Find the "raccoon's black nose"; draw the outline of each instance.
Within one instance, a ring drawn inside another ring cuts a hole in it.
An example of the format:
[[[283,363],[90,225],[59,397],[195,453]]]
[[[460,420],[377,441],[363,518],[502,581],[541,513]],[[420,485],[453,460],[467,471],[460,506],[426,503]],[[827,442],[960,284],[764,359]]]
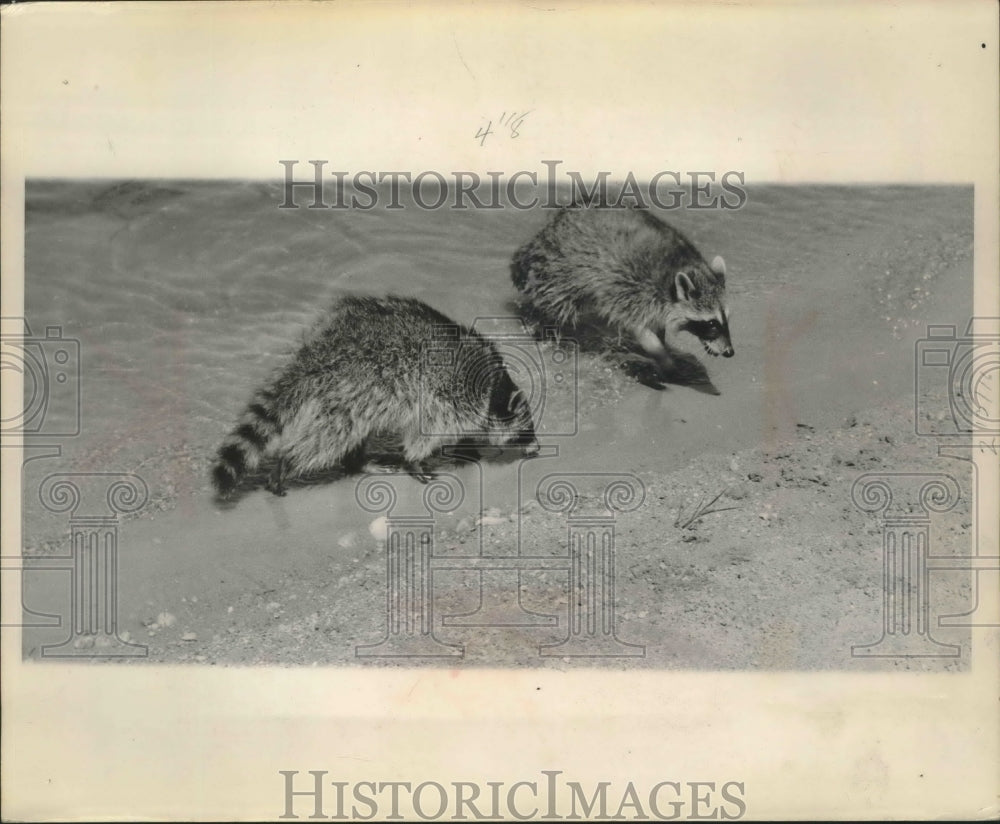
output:
[[[729,347],[722,352],[724,357],[729,358],[734,356],[734,352],[733,348]]]

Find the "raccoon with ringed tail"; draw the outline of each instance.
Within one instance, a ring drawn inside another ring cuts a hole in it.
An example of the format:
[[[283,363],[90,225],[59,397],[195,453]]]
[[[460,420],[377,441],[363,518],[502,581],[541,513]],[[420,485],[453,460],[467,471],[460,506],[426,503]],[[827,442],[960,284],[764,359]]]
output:
[[[511,279],[523,298],[547,319],[565,328],[593,318],[616,330],[627,334],[668,373],[675,365],[666,341],[680,331],[693,333],[711,356],[733,357],[734,351],[730,337],[728,309],[725,303],[725,262],[719,255],[709,264],[685,236],[645,209],[571,206],[559,210],[536,236],[516,251],[511,264]]]
[[[494,343],[457,323],[419,300],[397,297],[348,296],[337,299],[307,335],[291,362],[255,393],[238,422],[219,448],[212,473],[215,490],[224,498],[267,459],[276,461],[266,487],[275,494],[285,495],[287,479],[340,466],[359,470],[367,437],[376,432],[392,431],[402,436],[403,456],[412,475],[424,483],[433,478],[424,463],[437,449],[472,434],[494,446],[519,445],[529,457],[539,452],[529,402],[512,380]]]

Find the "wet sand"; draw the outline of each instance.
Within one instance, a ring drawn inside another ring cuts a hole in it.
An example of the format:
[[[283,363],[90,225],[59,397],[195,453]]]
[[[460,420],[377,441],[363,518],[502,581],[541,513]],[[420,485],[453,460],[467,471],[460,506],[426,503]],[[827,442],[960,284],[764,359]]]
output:
[[[969,487],[963,464],[935,457],[932,442],[914,435],[914,415],[947,416],[946,379],[914,395],[914,345],[930,323],[965,327],[972,305],[972,192],[964,187],[752,187],[741,211],[664,212],[706,254],[726,257],[736,358],[705,363],[718,396],[680,385],[657,391],[634,381],[600,354],[580,353],[575,435],[542,438],[560,454],[525,464],[494,462],[451,470],[470,491],[461,507],[439,520],[437,553],[516,552],[518,538],[534,552],[560,553],[566,541],[565,516],[522,507],[517,484],[531,489],[546,472],[634,473],[646,488],[644,504],[616,520],[618,635],[646,648],[642,658],[585,659],[588,665],[715,669],[955,668],[969,659],[884,661],[851,659],[849,647],[877,639],[882,605],[880,531],[850,500],[851,483],[863,471],[947,471]],[[376,516],[357,506],[354,477],[300,487],[281,499],[257,489],[226,509],[214,501],[207,481],[210,458],[256,384],[285,358],[320,306],[342,290],[416,295],[460,321],[511,314],[510,255],[547,217],[542,211],[280,211],[281,186],[261,183],[30,183],[26,206],[26,315],[34,333],[56,324],[81,343],[81,435],[63,441],[61,458],[34,460],[25,466],[25,554],[44,557],[66,552],[67,519],[40,506],[37,485],[51,472],[134,472],[146,480],[151,501],[120,526],[119,630],[149,647],[148,661],[215,663],[413,665],[413,660],[356,659],[355,645],[376,643],[385,631],[385,553],[368,529]],[[435,627],[440,641],[465,645],[465,658],[440,659],[448,665],[577,666],[575,659],[539,658],[536,649],[566,635],[566,573],[522,572],[519,590],[524,607],[559,618],[557,627]],[[474,573],[451,570],[435,581],[437,615],[475,610],[479,581]],[[36,611],[62,612],[68,597],[68,574],[27,573],[25,603]],[[972,532],[968,500],[933,521],[937,551],[967,554]],[[937,575],[935,608],[947,614],[970,607],[970,576],[956,571]],[[25,655],[65,638],[66,629],[26,629]],[[55,400],[46,414],[53,426],[71,422],[73,405]],[[423,488],[407,477],[398,482],[401,506],[415,502]],[[683,526],[698,505],[720,493],[719,511]],[[968,645],[961,630],[941,630],[941,641]]]

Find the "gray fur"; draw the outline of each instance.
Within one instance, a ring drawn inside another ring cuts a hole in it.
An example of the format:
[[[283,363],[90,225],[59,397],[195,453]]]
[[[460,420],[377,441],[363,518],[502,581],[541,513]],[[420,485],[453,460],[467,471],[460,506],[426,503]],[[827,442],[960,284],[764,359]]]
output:
[[[710,265],[684,235],[646,210],[633,208],[573,207],[561,209],[535,237],[516,252],[511,265],[512,281],[521,294],[545,319],[568,329],[595,320],[631,336],[648,353],[667,366],[671,359],[663,344],[666,337],[684,329],[698,336],[709,354],[732,356],[725,299],[725,263],[718,257]]]
[[[285,477],[326,470],[357,454],[371,433],[389,431],[402,435],[404,457],[418,480],[429,479],[421,463],[440,447],[476,432],[495,446],[515,442],[537,452],[532,417],[526,399],[513,383],[494,344],[415,298],[350,296],[338,299],[308,334],[291,362],[253,398],[236,427],[223,442],[213,471],[216,488],[224,495],[236,487],[245,473],[258,467],[265,458],[276,458],[277,466],[268,487],[283,495]]]

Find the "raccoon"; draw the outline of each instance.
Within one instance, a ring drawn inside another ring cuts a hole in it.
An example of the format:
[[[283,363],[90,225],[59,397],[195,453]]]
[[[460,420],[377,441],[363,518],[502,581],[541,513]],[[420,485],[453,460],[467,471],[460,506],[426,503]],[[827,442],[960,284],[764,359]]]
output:
[[[539,451],[528,401],[512,380],[494,343],[458,324],[419,300],[396,297],[346,296],[337,300],[306,336],[293,360],[256,393],[238,422],[219,449],[213,471],[214,487],[223,498],[267,458],[277,461],[266,487],[276,495],[284,495],[288,478],[341,466],[360,468],[366,438],[376,432],[392,431],[402,436],[403,456],[411,473],[424,484],[434,477],[423,464],[438,448],[475,434],[491,445],[519,444],[529,457]]]
[[[533,239],[516,251],[511,264],[511,279],[520,293],[545,319],[567,328],[592,319],[632,337],[639,346],[668,372],[674,365],[666,340],[681,330],[694,334],[711,356],[733,357],[725,298],[725,262],[719,255],[708,265],[687,237],[646,210],[635,208],[586,207],[574,206],[561,209]]]

